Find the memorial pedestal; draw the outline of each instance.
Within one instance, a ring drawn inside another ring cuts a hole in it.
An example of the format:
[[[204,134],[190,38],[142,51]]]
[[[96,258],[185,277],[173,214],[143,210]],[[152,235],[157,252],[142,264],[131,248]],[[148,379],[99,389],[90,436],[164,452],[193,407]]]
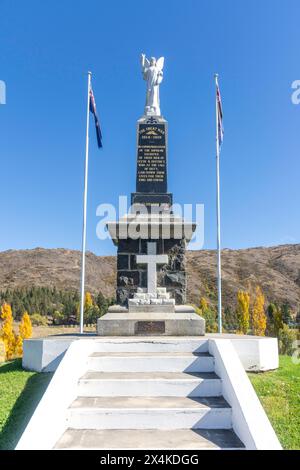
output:
[[[163,309],[156,306],[144,306],[142,310],[133,312],[116,305],[109,308],[108,313],[99,319],[97,323],[97,335],[102,336],[156,336],[160,335],[165,336],[203,336],[205,333],[205,320],[194,312],[196,311],[191,306],[177,306],[173,307],[173,311],[167,306]],[[168,307],[170,311],[167,311]]]
[[[186,247],[191,238],[196,227],[194,223],[185,221],[181,218],[169,213],[170,214],[129,214],[116,222],[109,222],[107,226],[114,244],[118,246],[117,261],[117,289],[116,293],[117,303],[124,306],[128,306],[128,299],[132,298],[139,288],[147,288],[147,267],[136,263],[136,257],[140,255],[147,255],[147,242],[155,242],[157,255],[168,255],[168,263],[157,267],[157,286],[166,288],[171,298],[175,299],[176,304],[186,304]]]
[[[108,222],[107,226],[114,244],[118,247],[117,258],[117,285],[116,296],[118,305],[111,307],[105,315],[98,320],[97,333],[101,336],[161,335],[170,336],[189,336],[205,334],[205,322],[192,307],[186,307],[186,246],[191,239],[196,227],[194,223],[188,222],[172,213],[172,194],[167,192],[167,150],[168,132],[167,121],[160,116],[144,116],[137,122],[137,159],[136,192],[131,195],[132,212],[115,222]]]

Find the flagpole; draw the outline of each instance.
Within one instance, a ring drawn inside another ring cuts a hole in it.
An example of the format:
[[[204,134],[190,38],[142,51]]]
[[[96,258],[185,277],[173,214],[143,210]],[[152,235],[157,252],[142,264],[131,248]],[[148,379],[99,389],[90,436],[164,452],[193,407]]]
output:
[[[216,190],[217,196],[216,200],[217,218],[217,276],[218,298],[218,332],[222,334],[222,298],[221,275],[221,242],[220,219],[220,169],[219,158],[220,154],[219,139],[218,110],[217,93],[216,96]],[[218,74],[215,74],[215,79],[216,91],[218,86]]]
[[[87,105],[86,130],[86,142],[85,163],[84,184],[83,207],[83,215],[82,238],[82,252],[81,275],[81,291],[80,314],[80,334],[84,333],[83,332],[84,308],[85,286],[85,263],[86,241],[86,232],[87,210],[87,200],[88,178],[88,167],[89,145],[89,119],[90,109],[89,111],[90,103],[91,75],[93,75],[89,70],[88,75]]]

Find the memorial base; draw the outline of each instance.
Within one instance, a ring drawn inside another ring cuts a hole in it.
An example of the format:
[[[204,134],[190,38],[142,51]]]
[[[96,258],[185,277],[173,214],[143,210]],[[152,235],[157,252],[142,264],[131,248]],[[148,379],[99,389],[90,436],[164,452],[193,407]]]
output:
[[[205,335],[205,320],[197,314],[193,308],[189,306],[176,306],[174,311],[168,311],[168,306],[164,307],[159,310],[156,306],[144,305],[143,310],[132,312],[122,307],[116,306],[110,307],[107,314],[98,319],[97,328],[97,334],[100,336],[149,336],[157,335],[170,336],[201,336]]]

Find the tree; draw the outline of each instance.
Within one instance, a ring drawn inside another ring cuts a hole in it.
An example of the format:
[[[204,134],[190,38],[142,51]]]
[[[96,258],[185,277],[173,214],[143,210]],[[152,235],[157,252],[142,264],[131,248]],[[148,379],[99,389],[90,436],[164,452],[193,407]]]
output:
[[[13,319],[12,310],[10,305],[5,302],[1,308],[1,317],[3,321],[2,330],[1,328],[0,336],[4,343],[5,347],[6,359],[10,360],[14,357],[16,344],[16,336],[13,329]]]
[[[30,317],[27,311],[25,311],[22,318],[19,328],[19,333],[22,338],[23,339],[27,339],[31,337],[32,335],[32,326]]]
[[[265,334],[267,323],[267,318],[264,310],[265,298],[261,289],[258,285],[256,288],[256,294],[253,306],[252,313],[252,329],[254,334],[258,336],[265,336]]]
[[[267,309],[267,327],[268,335],[277,337],[279,336],[279,332],[283,327],[284,323],[283,322],[281,309],[275,304],[274,303],[270,303]]]
[[[215,310],[213,308],[209,306],[208,302],[203,296],[200,300],[199,314],[205,319],[206,332],[207,331],[209,333],[213,333],[218,331],[218,325],[216,320],[217,314]]]
[[[85,295],[84,305],[84,309],[86,312],[89,308],[93,307],[93,301],[92,296],[90,292],[86,292]]]
[[[237,317],[239,328],[239,332],[243,334],[247,334],[249,327],[250,314],[249,310],[250,302],[250,296],[248,292],[239,290],[237,294]]]
[[[292,318],[290,305],[288,303],[284,303],[281,308],[282,315],[282,319],[284,324],[289,325],[292,323],[293,323],[293,318]]]
[[[208,301],[203,297],[201,297],[200,302],[200,308],[203,312],[204,311],[208,309]]]
[[[19,334],[16,339],[15,350],[15,354],[19,356],[21,356],[23,352],[23,340],[26,339],[30,338],[32,335],[32,326],[30,316],[29,316],[27,311],[23,314],[19,328]]]
[[[236,311],[228,306],[226,306],[224,310],[224,326],[225,330],[234,331],[238,329],[238,321]]]

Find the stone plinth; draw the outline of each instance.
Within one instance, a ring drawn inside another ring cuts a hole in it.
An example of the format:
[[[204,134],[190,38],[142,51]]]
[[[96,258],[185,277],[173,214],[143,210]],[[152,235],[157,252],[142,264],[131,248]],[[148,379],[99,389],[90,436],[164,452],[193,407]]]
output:
[[[157,268],[157,282],[159,287],[165,287],[171,298],[175,299],[176,304],[183,305],[186,301],[186,260],[185,256],[186,248],[196,228],[196,224],[187,221],[170,213],[163,214],[129,214],[115,222],[109,222],[107,226],[114,244],[118,246],[117,261],[117,289],[116,293],[117,303],[124,306],[128,306],[128,299],[132,298],[139,288],[147,288],[147,266],[137,265],[137,256],[147,254],[147,242],[156,242],[156,251],[158,255],[168,255],[168,263]]]
[[[174,308],[174,305],[167,305],[163,306],[153,305],[136,306],[135,310],[132,306],[129,311],[117,306],[109,308],[108,313],[98,319],[97,326],[97,335],[102,336],[150,336],[154,335],[173,336],[203,336],[205,333],[205,320],[195,313],[194,308],[187,306],[178,306]]]

